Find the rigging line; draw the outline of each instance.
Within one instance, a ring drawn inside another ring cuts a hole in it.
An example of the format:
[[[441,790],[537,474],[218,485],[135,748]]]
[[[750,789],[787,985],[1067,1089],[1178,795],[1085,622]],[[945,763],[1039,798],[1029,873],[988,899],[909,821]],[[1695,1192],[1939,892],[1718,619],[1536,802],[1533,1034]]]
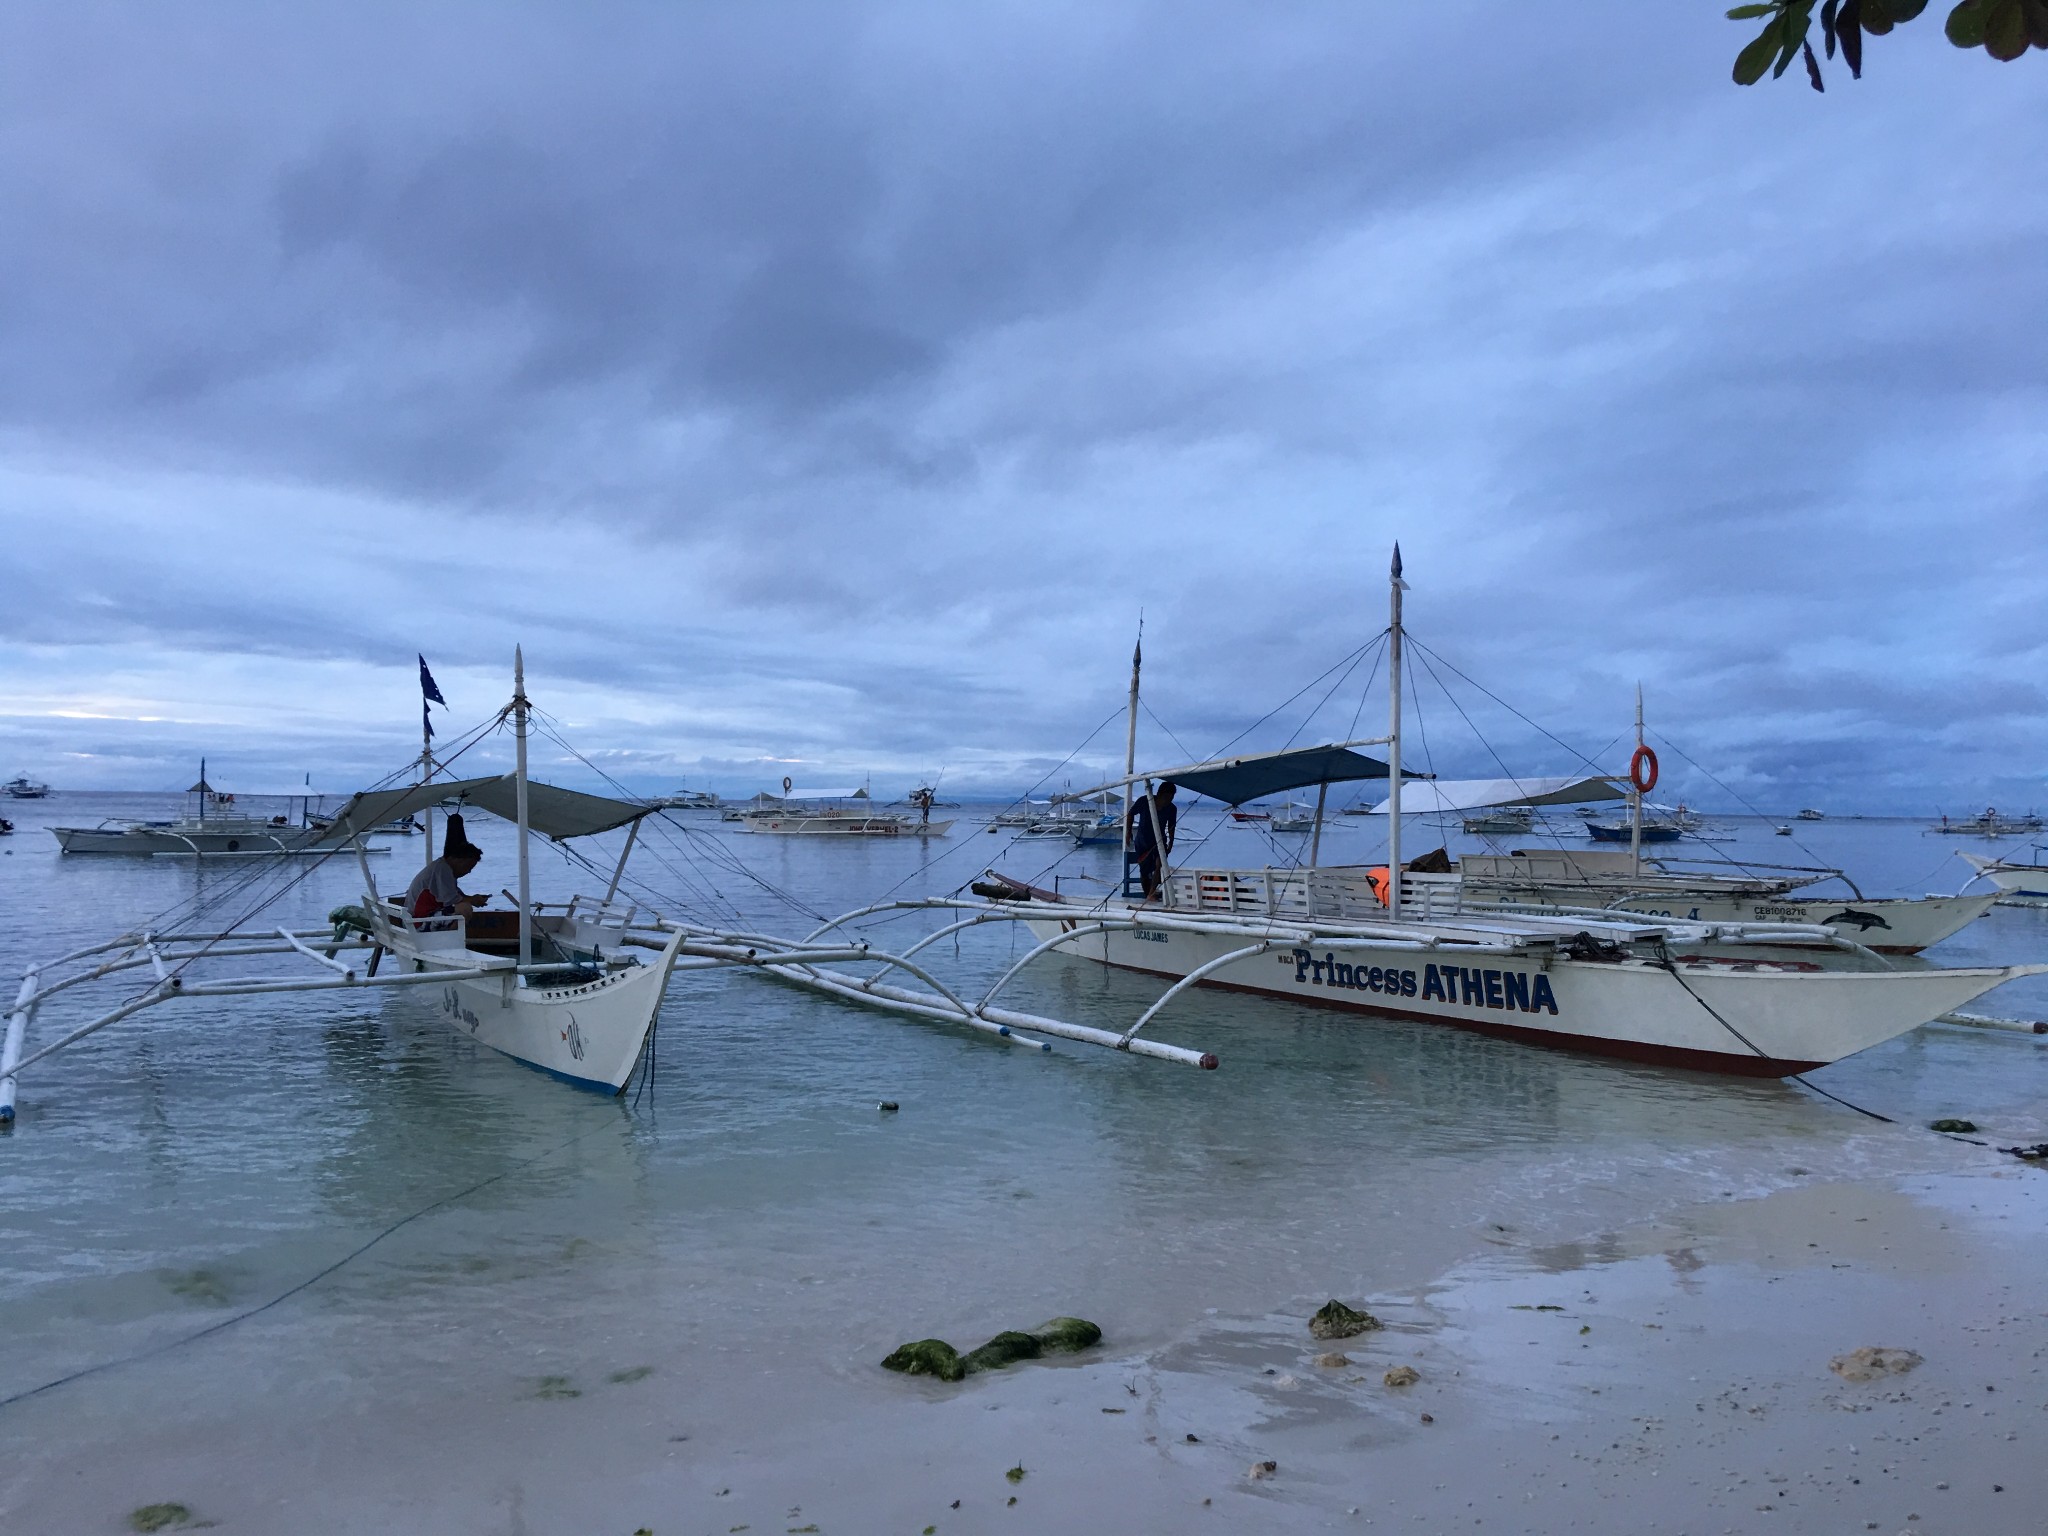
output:
[[[1240,741],[1292,704],[1339,668],[1355,663],[1355,659],[1375,642],[1369,640],[1331,665],[1279,704],[1275,706],[1223,744],[1212,756],[1221,757]]]
[[[1772,1059],[1688,984],[1676,965],[1666,956],[1659,964],[1671,973],[1682,989],[1737,1039],[1762,1060]],[[1892,1118],[1860,1106],[1812,1082],[1804,1074],[1794,1073],[1787,1076],[1810,1090],[1872,1119],[1889,1124],[1897,1123]]]
[[[1418,639],[1410,631],[1409,638],[1412,646],[1420,651],[1425,651],[1454,675],[1518,718],[1577,759],[1595,774],[1603,773],[1596,762],[1465,673],[1441,654]]]
[[[1376,681],[1379,669],[1386,659],[1386,638],[1384,634],[1373,658],[1373,663],[1367,679],[1360,692],[1358,705],[1346,734],[1350,738],[1356,738],[1359,723]],[[1348,805],[1353,806],[1360,804],[1365,792],[1361,789],[1355,793]]]
[[[1145,714],[1160,730],[1166,734],[1187,761],[1199,761],[1195,754],[1152,709],[1148,701],[1141,696],[1139,705]]]
[[[1645,733],[1653,736],[1677,755],[1696,771],[1702,774],[1752,814],[1766,821],[1770,819],[1748,801],[1688,755],[1683,748],[1662,732],[1652,729]],[[1802,854],[1818,862],[1821,856],[1806,845],[1798,836],[1794,834],[1793,844]],[[1752,873],[1758,872],[1747,861],[1735,860],[1737,864]]]
[[[1361,647],[1352,657],[1348,664],[1285,741],[1281,750],[1287,750],[1308,728],[1363,659],[1366,647]]]
[[[1028,803],[1033,792],[1042,787],[1071,763],[1123,712],[1126,706],[1118,705],[1076,746],[1056,765],[1031,784],[1017,800],[1011,802],[1011,808]],[[974,846],[970,836],[908,872],[880,894],[880,899],[888,899],[914,879],[931,873],[936,866]],[[1039,872],[1040,877],[1050,872],[1079,848],[1072,849]],[[1014,838],[998,852],[1008,852],[1014,847],[1018,839]]]
[[[607,1128],[596,1124],[541,1153],[518,1162],[459,1191],[446,1195],[390,1224],[357,1247],[271,1299],[197,1331],[134,1353],[76,1370],[37,1386],[0,1399],[2,1409],[91,1375],[151,1359],[216,1334],[280,1305],[337,1271],[406,1226],[430,1214],[465,1199],[527,1167],[554,1156]]]

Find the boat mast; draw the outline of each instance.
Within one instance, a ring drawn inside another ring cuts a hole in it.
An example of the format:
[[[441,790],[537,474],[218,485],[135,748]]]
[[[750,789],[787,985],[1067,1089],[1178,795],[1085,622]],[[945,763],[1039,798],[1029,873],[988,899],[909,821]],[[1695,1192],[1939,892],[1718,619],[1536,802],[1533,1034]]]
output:
[[[420,782],[423,787],[431,782],[434,766],[431,748],[431,728],[426,699],[422,699],[422,745]],[[423,869],[435,860],[434,837],[435,822],[433,805],[430,801],[423,809],[423,826],[424,834]]]
[[[1630,788],[1632,805],[1631,826],[1631,845],[1632,875],[1641,875],[1641,845],[1643,802],[1642,792],[1636,786],[1634,780],[1634,763],[1632,759]],[[1635,735],[1637,752],[1641,751],[1644,745],[1644,726],[1642,688],[1639,681],[1636,689],[1635,712]]]
[[[522,967],[532,961],[532,922],[530,902],[528,771],[528,752],[529,704],[524,692],[523,648],[515,646],[515,692],[512,704],[515,728],[516,756],[515,779],[516,816],[518,835],[517,874],[519,963]]]
[[[1401,746],[1402,592],[1407,588],[1402,576],[1401,556],[1397,542],[1393,551],[1390,574],[1390,687],[1388,836],[1389,840],[1388,898],[1389,915],[1397,920],[1401,914]]]
[[[206,759],[202,757],[199,781],[198,812],[197,818],[199,825],[203,827],[205,819],[206,802],[209,794],[206,770]]]
[[[1129,694],[1125,771],[1126,781],[1123,788],[1121,885],[1128,885],[1132,811],[1135,802],[1134,789],[1131,777],[1134,773],[1136,732],[1138,717],[1139,694],[1142,659],[1142,631],[1143,617],[1141,611],[1138,635],[1134,648]]]

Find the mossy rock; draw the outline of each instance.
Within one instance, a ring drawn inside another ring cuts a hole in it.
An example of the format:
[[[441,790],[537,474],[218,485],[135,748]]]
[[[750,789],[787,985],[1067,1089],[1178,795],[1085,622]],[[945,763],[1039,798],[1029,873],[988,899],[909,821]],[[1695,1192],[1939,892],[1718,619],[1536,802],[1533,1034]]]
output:
[[[128,1523],[132,1530],[147,1533],[161,1531],[191,1523],[191,1511],[185,1506],[172,1501],[139,1507],[129,1514]]]
[[[1030,1331],[1045,1353],[1074,1352],[1094,1346],[1101,1341],[1102,1331],[1098,1326],[1086,1320],[1075,1317],[1062,1316],[1053,1318]]]
[[[1001,1369],[1019,1360],[1035,1359],[1043,1352],[1040,1340],[1032,1334],[1015,1331],[1003,1331],[961,1359],[965,1371],[981,1371]]]
[[[1960,1118],[1944,1118],[1933,1121],[1930,1127],[1933,1131],[1952,1134],[1971,1134],[1978,1132],[1978,1126],[1971,1120]]]
[[[908,1374],[930,1374],[950,1383],[964,1379],[968,1368],[951,1345],[940,1339],[926,1339],[904,1344],[880,1362],[883,1368]]]
[[[1324,1340],[1342,1339],[1382,1328],[1384,1324],[1367,1312],[1353,1309],[1333,1298],[1316,1312],[1309,1322],[1308,1329],[1313,1337]]]

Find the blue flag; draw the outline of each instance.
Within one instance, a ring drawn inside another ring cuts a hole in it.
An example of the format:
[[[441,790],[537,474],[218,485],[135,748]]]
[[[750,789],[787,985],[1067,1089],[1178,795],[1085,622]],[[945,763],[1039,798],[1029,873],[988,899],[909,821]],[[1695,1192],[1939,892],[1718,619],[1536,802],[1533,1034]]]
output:
[[[422,654],[419,658],[420,682],[423,699],[447,706],[447,702],[439,690]]]
[[[424,699],[422,706],[423,720],[423,739],[431,740],[436,734],[431,724],[430,708]]]

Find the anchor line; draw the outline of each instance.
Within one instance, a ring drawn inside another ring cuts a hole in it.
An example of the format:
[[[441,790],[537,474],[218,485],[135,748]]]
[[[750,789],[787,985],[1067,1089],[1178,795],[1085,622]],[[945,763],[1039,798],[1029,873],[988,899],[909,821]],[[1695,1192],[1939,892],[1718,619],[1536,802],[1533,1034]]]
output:
[[[318,1283],[408,1225],[439,1210],[459,1202],[525,1168],[556,1155],[609,1127],[597,1124],[547,1150],[516,1163],[465,1188],[441,1198],[397,1220],[339,1258],[269,1300],[195,1332],[137,1352],[91,1365],[0,1399],[0,1410],[95,1374],[151,1359],[224,1331],[277,1306]]]
[[[1718,1022],[1761,1059],[1769,1059],[1767,1055],[1689,985],[1674,963],[1667,958],[1659,962],[1688,994]],[[1893,1118],[1856,1104],[1812,1082],[1802,1074],[1793,1073],[1789,1077],[1809,1090],[1881,1123],[1897,1124]]]

